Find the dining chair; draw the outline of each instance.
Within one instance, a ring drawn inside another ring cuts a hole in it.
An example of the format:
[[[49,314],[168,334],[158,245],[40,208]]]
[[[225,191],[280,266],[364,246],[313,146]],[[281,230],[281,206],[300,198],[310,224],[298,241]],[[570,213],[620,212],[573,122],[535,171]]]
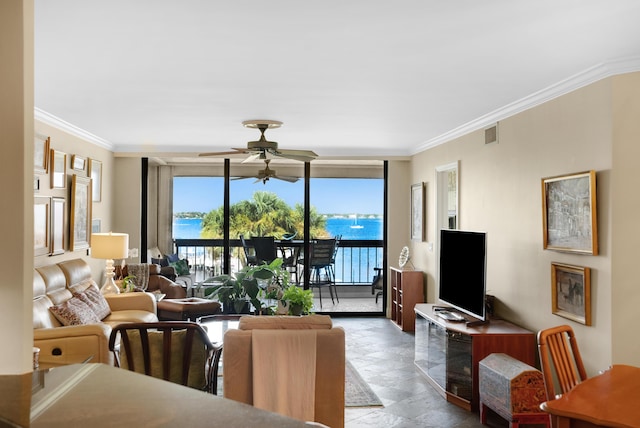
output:
[[[249,245],[242,234],[240,234],[239,237],[244,252],[247,265],[257,265],[258,263],[254,247]]]
[[[126,323],[115,326],[112,330],[109,342],[109,350],[114,353],[116,367],[162,379],[217,395],[217,384],[218,368],[222,352],[222,343],[212,343],[203,327],[199,323],[178,321],[163,321],[144,323]]]
[[[586,372],[584,366],[579,350],[575,335],[571,327],[567,325],[562,325],[539,331],[537,337],[539,354],[547,397],[548,400],[554,400],[558,394],[565,393],[587,378]],[[554,372],[556,377],[559,388],[555,389],[554,376]]]
[[[339,300],[335,283],[335,273],[333,265],[335,258],[336,239],[323,239],[310,242],[310,287],[314,287],[318,289],[318,293],[320,302],[320,308],[322,308],[322,301],[321,288],[326,285],[329,289],[330,295],[333,303]]]
[[[268,264],[277,258],[277,248],[275,242],[275,238],[272,236],[266,236],[262,237],[251,237],[251,243],[255,250],[255,255],[257,260],[257,264],[267,263]]]

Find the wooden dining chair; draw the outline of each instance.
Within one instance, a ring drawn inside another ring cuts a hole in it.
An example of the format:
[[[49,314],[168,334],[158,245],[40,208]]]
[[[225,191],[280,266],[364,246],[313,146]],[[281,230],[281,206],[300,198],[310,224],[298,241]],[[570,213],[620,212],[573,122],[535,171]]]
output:
[[[222,343],[213,344],[202,326],[194,322],[172,321],[163,322],[135,323],[121,324],[113,327],[109,342],[109,348],[114,354],[116,367],[119,367],[211,393],[217,396],[217,383],[218,367],[222,352]]]
[[[567,325],[563,325],[539,331],[537,337],[539,354],[541,363],[545,387],[548,400],[554,400],[558,394],[565,393],[587,378],[586,372],[583,363],[578,347],[577,340],[571,327]],[[557,379],[559,387],[556,391],[554,380],[554,372]]]

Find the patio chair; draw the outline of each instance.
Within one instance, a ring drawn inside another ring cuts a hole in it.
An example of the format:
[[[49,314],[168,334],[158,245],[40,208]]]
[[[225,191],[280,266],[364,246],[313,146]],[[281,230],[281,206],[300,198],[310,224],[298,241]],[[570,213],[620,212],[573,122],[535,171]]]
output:
[[[311,242],[310,249],[310,267],[311,271],[310,286],[317,288],[320,302],[320,308],[322,308],[322,301],[321,288],[326,285],[329,289],[330,294],[333,304],[336,300],[339,302],[335,280],[333,264],[335,259],[336,239],[325,239]]]

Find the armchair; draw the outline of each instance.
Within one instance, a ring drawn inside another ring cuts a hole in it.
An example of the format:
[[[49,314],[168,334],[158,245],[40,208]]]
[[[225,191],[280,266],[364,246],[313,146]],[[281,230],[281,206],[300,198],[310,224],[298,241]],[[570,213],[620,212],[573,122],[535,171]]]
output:
[[[129,265],[125,265],[122,269],[122,276],[125,277],[130,274],[137,276],[146,271],[148,266],[148,277],[146,278],[147,286],[146,291],[151,292],[158,291],[163,294],[165,294],[167,299],[179,298],[183,298],[187,296],[186,291],[182,285],[178,284],[161,274],[161,266],[156,264],[131,264]],[[141,278],[137,283],[139,285],[146,280]]]
[[[225,397],[299,419],[318,422],[336,428],[344,427],[345,361],[345,334],[342,328],[332,326],[331,317],[323,315],[312,315],[301,317],[277,316],[242,316],[237,330],[228,330],[224,337],[223,391]]]

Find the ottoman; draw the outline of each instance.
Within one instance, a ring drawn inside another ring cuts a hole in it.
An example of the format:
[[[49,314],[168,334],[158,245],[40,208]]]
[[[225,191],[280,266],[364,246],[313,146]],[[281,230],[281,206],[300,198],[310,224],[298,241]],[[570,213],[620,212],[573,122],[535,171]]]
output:
[[[201,317],[216,314],[221,312],[221,304],[207,299],[191,297],[193,298],[169,299],[164,299],[157,303],[157,315],[159,320],[196,321]]]

